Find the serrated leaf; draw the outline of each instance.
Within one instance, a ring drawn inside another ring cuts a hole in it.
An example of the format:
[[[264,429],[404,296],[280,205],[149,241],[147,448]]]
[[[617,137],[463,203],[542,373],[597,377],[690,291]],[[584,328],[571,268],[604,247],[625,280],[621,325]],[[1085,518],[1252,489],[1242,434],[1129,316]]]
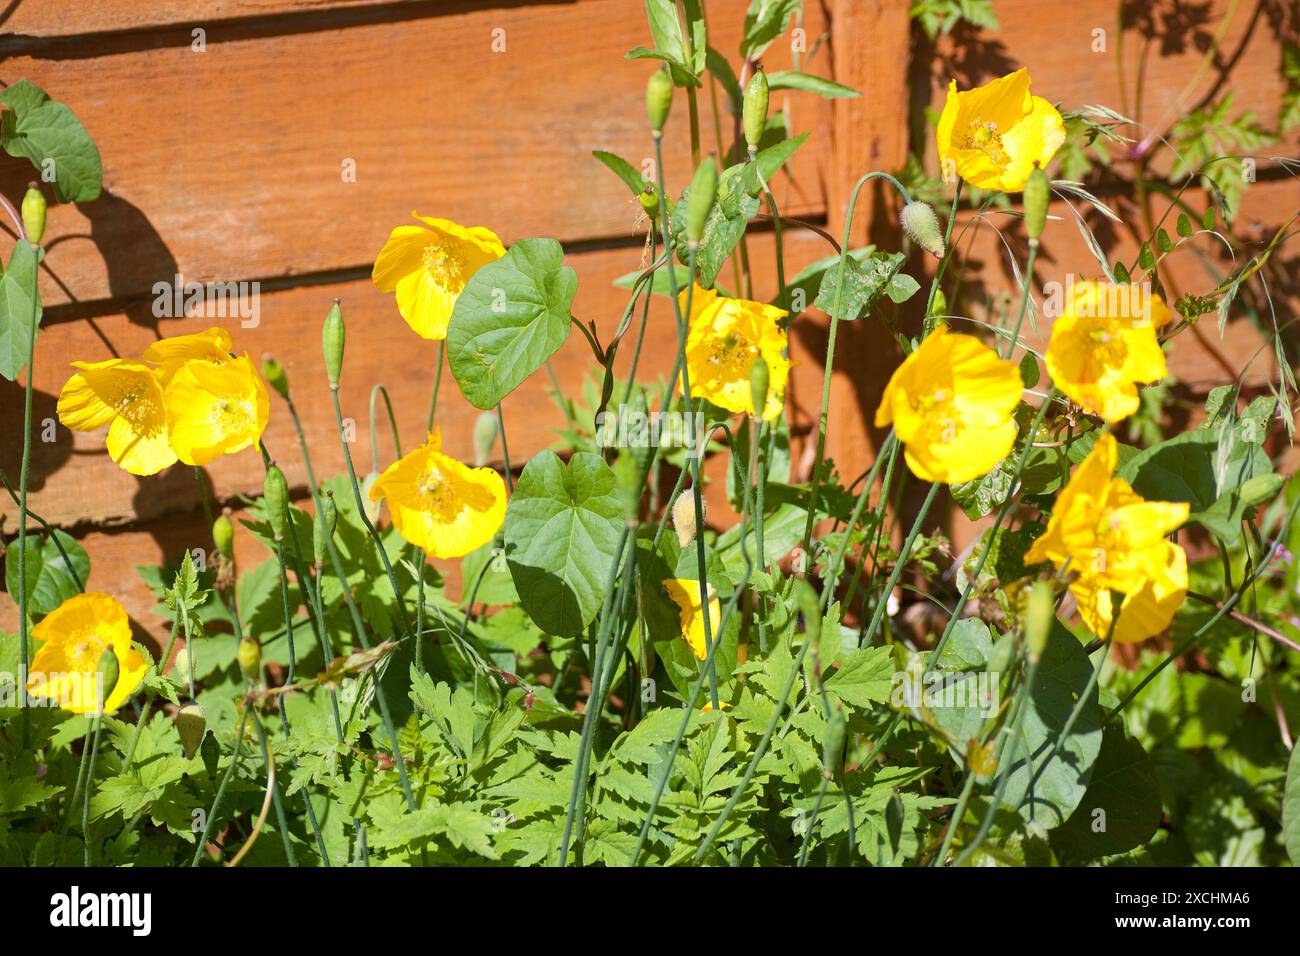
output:
[[[851,258],[845,259],[843,287],[839,318],[843,321],[853,321],[868,313],[887,292],[906,259],[902,252],[892,253],[874,252],[861,261]],[[816,307],[830,315],[834,312],[840,284],[841,267],[838,261],[824,273],[815,303]]]
[[[825,681],[826,692],[848,704],[862,708],[885,701],[889,698],[895,669],[889,647],[870,647],[845,655],[835,673]]]

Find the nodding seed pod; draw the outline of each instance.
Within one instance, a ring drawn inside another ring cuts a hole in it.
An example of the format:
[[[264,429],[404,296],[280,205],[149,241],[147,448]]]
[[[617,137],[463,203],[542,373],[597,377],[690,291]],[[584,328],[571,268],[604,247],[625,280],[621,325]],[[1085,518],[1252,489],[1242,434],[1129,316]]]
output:
[[[656,189],[652,186],[648,186],[638,196],[642,208],[646,216],[653,221],[657,220],[659,212],[659,203]]]
[[[717,167],[714,158],[710,156],[703,160],[693,176],[687,201],[686,222],[686,233],[689,244],[698,245],[716,196],[718,177]]]
[[[340,377],[345,345],[345,327],[339,301],[336,297],[324,322],[322,330],[322,342],[324,361],[329,383],[332,388],[337,389]]]
[[[673,527],[678,538],[680,546],[684,548],[694,540],[698,530],[697,528],[694,495],[692,488],[684,488],[675,501],[671,511]],[[701,498],[701,518],[707,518],[707,503]]]
[[[174,718],[174,722],[179,734],[185,758],[192,759],[198,750],[206,734],[206,714],[203,707],[197,702],[191,701],[180,708]]]
[[[234,529],[233,524],[228,514],[224,512],[215,519],[212,528],[212,536],[217,552],[224,557],[228,559],[233,556],[233,543]]]
[[[1031,660],[1037,660],[1043,652],[1055,613],[1052,589],[1046,581],[1038,581],[1031,588],[1027,599],[1024,617],[1024,630],[1027,649]]]
[[[44,195],[34,183],[29,183],[28,187],[21,204],[21,218],[28,240],[35,245],[40,243],[45,231],[46,225],[47,205]]]
[[[498,434],[498,418],[495,412],[484,411],[476,419],[473,435],[473,443],[475,455],[475,467],[482,467],[488,462]]]
[[[241,671],[248,681],[255,683],[259,680],[261,669],[261,648],[257,640],[247,634],[240,641],[237,651],[237,660]]]
[[[652,129],[659,133],[665,125],[671,109],[674,90],[674,85],[666,67],[655,71],[648,80],[646,91],[646,103],[647,113]]]
[[[320,497],[320,506],[316,513],[313,524],[313,555],[315,564],[319,567],[323,567],[328,550],[328,543],[334,533],[337,523],[337,510],[332,494],[326,493]]]
[[[742,107],[742,125],[748,149],[751,155],[756,153],[764,132],[769,108],[769,84],[762,67],[758,66],[754,74],[749,81],[743,94]]]
[[[289,495],[287,481],[282,471],[274,463],[267,466],[264,484],[264,495],[267,511],[267,517],[276,540],[283,540],[288,533],[289,521],[288,501]]]
[[[761,419],[766,405],[770,382],[770,369],[764,357],[760,354],[755,358],[750,371],[750,387],[753,416]]]
[[[100,695],[98,702],[101,711],[105,703],[111,696],[120,676],[120,666],[115,650],[110,646],[103,651],[97,664],[97,685]]]
[[[937,258],[942,258],[945,251],[943,233],[934,210],[929,204],[918,201],[911,201],[904,206],[901,216],[902,228],[911,239],[928,252]]]
[[[263,359],[261,368],[263,377],[286,401],[290,395],[286,372],[282,364],[272,356],[266,355]]]
[[[1035,161],[1035,166],[1025,185],[1022,196],[1024,216],[1027,235],[1031,241],[1037,241],[1044,231],[1050,194],[1050,181],[1039,164]]]
[[[214,735],[206,733],[200,747],[200,752],[204,765],[209,780],[215,780],[220,756],[220,747]]]

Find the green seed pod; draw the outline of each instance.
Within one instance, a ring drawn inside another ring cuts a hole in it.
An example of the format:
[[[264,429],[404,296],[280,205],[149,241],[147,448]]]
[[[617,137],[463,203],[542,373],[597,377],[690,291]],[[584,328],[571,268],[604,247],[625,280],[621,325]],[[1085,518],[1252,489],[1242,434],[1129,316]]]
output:
[[[652,185],[641,192],[638,197],[643,210],[648,218],[653,221],[657,220],[659,212],[659,203],[656,189]]]
[[[216,778],[220,753],[220,746],[213,734],[206,734],[199,749],[208,778],[212,781]]]
[[[198,750],[206,734],[206,715],[203,707],[198,703],[193,701],[181,707],[175,717],[174,722],[179,734],[185,758],[190,760]]]
[[[760,354],[755,358],[750,371],[750,387],[754,418],[762,418],[766,405],[770,380],[770,369],[764,357]]]
[[[265,380],[283,397],[287,400],[290,396],[289,387],[286,371],[281,363],[271,356],[264,356],[262,363],[262,374]]]
[[[335,299],[323,325],[322,334],[323,355],[329,383],[332,388],[337,388],[341,373],[345,342],[345,327],[338,299]]]
[[[1031,241],[1037,241],[1044,231],[1050,194],[1050,181],[1038,163],[1030,174],[1023,191],[1022,201],[1027,235]]]
[[[766,76],[760,65],[751,78],[744,92],[742,106],[742,117],[743,129],[748,149],[751,154],[756,153],[764,132],[769,106],[769,84]]]
[[[274,537],[278,540],[283,540],[289,531],[289,513],[288,509],[289,495],[287,481],[282,471],[276,465],[272,464],[267,467],[264,483],[264,497],[266,504],[267,515]]]
[[[473,435],[473,440],[476,467],[482,467],[489,461],[498,433],[498,418],[495,412],[483,411],[476,420]]]
[[[666,69],[658,69],[652,75],[647,83],[646,96],[647,113],[652,129],[657,132],[661,131],[666,123],[671,108],[674,90],[674,85],[671,77]]]
[[[1024,617],[1024,632],[1030,660],[1038,660],[1045,648],[1048,636],[1055,614],[1053,595],[1050,585],[1044,581],[1038,581],[1031,588],[1027,599]]]
[[[686,222],[686,236],[691,245],[699,243],[716,195],[718,178],[717,166],[711,155],[703,161],[697,169],[692,180],[687,201]]]
[[[250,636],[245,636],[239,643],[237,653],[237,660],[241,671],[249,682],[255,682],[259,681],[261,668],[261,650],[258,641]]]
[[[937,258],[942,258],[945,250],[944,238],[936,214],[931,206],[923,202],[913,201],[904,206],[901,217],[902,228],[913,241]]]
[[[233,546],[234,528],[229,516],[224,513],[217,517],[212,526],[212,536],[217,552],[229,560],[233,555]]]
[[[102,653],[97,665],[97,686],[100,694],[99,703],[101,712],[105,703],[111,696],[120,676],[120,666],[116,653],[112,647],[107,647]]]
[[[328,543],[334,533],[337,523],[337,509],[332,495],[327,493],[320,498],[320,507],[316,513],[313,525],[313,556],[316,565],[323,568],[328,550]]]
[[[46,199],[33,182],[28,187],[21,204],[21,216],[24,229],[30,242],[35,245],[40,243],[45,231],[47,208]]]

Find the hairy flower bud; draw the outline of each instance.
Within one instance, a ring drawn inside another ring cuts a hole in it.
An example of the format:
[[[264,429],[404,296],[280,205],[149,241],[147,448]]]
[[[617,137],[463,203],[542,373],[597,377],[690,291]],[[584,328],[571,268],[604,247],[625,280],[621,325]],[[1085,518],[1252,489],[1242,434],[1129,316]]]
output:
[[[475,456],[475,467],[483,467],[489,461],[498,433],[498,419],[496,413],[489,411],[483,411],[476,420],[473,435],[473,441]]]
[[[263,377],[279,394],[287,400],[290,395],[286,372],[282,364],[276,359],[268,355],[263,358],[261,369]]]
[[[237,660],[241,671],[248,681],[256,683],[259,679],[261,670],[261,650],[259,642],[253,637],[246,635],[240,641],[237,651]]]
[[[29,241],[35,245],[40,243],[45,231],[46,223],[47,204],[43,194],[32,182],[28,187],[21,204],[21,215],[23,226]]]
[[[1044,231],[1050,194],[1050,182],[1042,167],[1036,163],[1025,185],[1022,198],[1026,232],[1031,241],[1037,241]]]
[[[105,702],[110,698],[119,678],[120,672],[120,666],[116,653],[112,647],[107,647],[100,656],[97,666],[97,685],[101,695],[98,703],[101,711]]]
[[[323,325],[322,334],[322,342],[324,361],[329,383],[332,388],[337,388],[341,374],[345,342],[345,328],[339,301],[335,299]]]
[[[233,547],[234,527],[229,515],[224,512],[215,519],[212,528],[212,536],[217,552],[229,560],[233,555]]]
[[[762,355],[758,353],[751,367],[750,374],[750,390],[754,418],[761,418],[765,409],[769,390],[770,376],[770,368]]]
[[[769,86],[767,78],[760,65],[751,78],[744,92],[742,106],[742,121],[744,134],[749,152],[756,153],[764,132],[769,108]]]
[[[657,220],[659,212],[659,203],[656,189],[652,186],[647,186],[647,188],[640,193],[638,197],[642,208],[646,215],[652,222]]]
[[[674,90],[674,85],[671,77],[666,69],[658,69],[651,76],[647,84],[646,95],[646,103],[647,113],[652,129],[657,132],[662,130],[670,113]]]
[[[905,204],[901,217],[902,228],[913,241],[937,258],[942,258],[945,250],[943,233],[933,208],[925,202],[913,201]]]
[[[289,515],[288,506],[289,494],[287,481],[282,471],[276,465],[272,464],[267,467],[264,483],[264,496],[268,518],[275,540],[283,540],[289,532]]]
[[[698,530],[696,520],[694,493],[691,488],[686,488],[679,494],[672,507],[672,523],[680,544],[684,548],[694,540]],[[707,503],[701,499],[701,518],[707,518]]]
[[[175,717],[174,722],[179,734],[185,759],[192,759],[198,750],[206,734],[206,714],[203,707],[197,702],[191,701],[180,708]]]
[[[716,196],[718,177],[716,163],[711,155],[703,161],[697,169],[691,183],[687,200],[686,221],[686,235],[689,242],[698,245]]]

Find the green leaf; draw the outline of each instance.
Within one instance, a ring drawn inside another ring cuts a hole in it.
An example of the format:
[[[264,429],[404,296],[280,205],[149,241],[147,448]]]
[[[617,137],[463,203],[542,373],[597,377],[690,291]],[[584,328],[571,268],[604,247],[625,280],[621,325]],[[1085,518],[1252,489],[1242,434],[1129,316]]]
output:
[[[1126,737],[1120,725],[1112,724],[1104,729],[1101,746],[1086,792],[1068,821],[1052,833],[1052,842],[1059,852],[1066,851],[1079,858],[1088,860],[1127,852],[1150,839],[1158,827],[1162,811],[1159,780],[1154,766],[1139,741]]]
[[[896,302],[892,289],[893,283],[906,258],[902,252],[893,253],[873,252],[860,262],[851,257],[845,260],[844,277],[840,316],[842,321],[853,321],[868,313],[886,293]],[[824,272],[815,305],[829,315],[833,313],[839,288],[841,270],[838,262]],[[913,281],[911,292],[915,291],[916,285]],[[906,291],[904,286],[899,292]]]
[[[861,95],[858,91],[839,83],[799,71],[774,71],[767,74],[769,89],[791,89],[812,92],[827,99],[846,98],[855,98]]]
[[[828,693],[848,704],[864,708],[873,703],[881,703],[889,699],[895,669],[890,648],[884,646],[864,648],[845,656],[833,675],[825,681],[825,688]]]
[[[751,0],[745,19],[743,38],[740,47],[740,52],[743,57],[752,60],[759,60],[768,47],[784,30],[787,23],[803,6],[802,0]]]
[[[37,288],[38,249],[26,240],[19,240],[15,245],[8,268],[0,279],[0,375],[13,382],[25,365],[33,344],[32,340],[41,319],[42,309]]]
[[[633,165],[621,157],[611,152],[603,150],[593,150],[592,155],[617,175],[631,191],[634,197],[639,196],[650,183],[642,175]]]
[[[1076,637],[1054,621],[1039,667],[1022,725],[1021,740],[1016,744],[1004,795],[1005,805],[1017,809],[1023,818],[1050,830],[1066,821],[1084,796],[1101,744],[1101,714],[1095,685],[1090,691],[1068,737],[1064,739],[1053,757],[1047,761],[1069,716],[1089,682],[1093,666]]]
[[[548,449],[529,461],[518,481],[508,507],[504,525],[507,559],[522,605],[539,628],[553,635],[580,636],[600,609],[609,568],[616,555],[623,521],[622,506],[613,471],[598,454],[577,452],[567,465]]]
[[[102,169],[99,151],[82,124],[67,106],[51,98],[41,89],[23,78],[0,93],[0,103],[8,108],[0,125],[0,144],[11,156],[28,158],[44,176],[48,163],[52,163],[55,193],[60,202],[85,202],[98,198],[102,188]]]
[[[55,529],[51,538],[43,538],[29,534],[26,539],[26,570],[28,605],[29,614],[47,614],[55,609],[65,600],[79,593],[78,580],[83,586],[88,577],[91,562],[82,546],[62,531]],[[5,559],[6,588],[16,604],[19,596],[18,555],[18,543],[15,538]],[[61,543],[66,560],[58,548]]]
[[[1193,227],[1190,218],[1184,213],[1180,213],[1176,222],[1176,231],[1180,237],[1187,238],[1193,235]]]
[[[1026,389],[1031,389],[1036,386],[1040,378],[1040,372],[1037,359],[1033,354],[1026,352],[1019,363],[1019,370],[1021,379]]]
[[[502,258],[481,268],[470,280],[456,302],[449,325],[447,343],[452,373],[466,398],[479,409],[492,409],[565,343],[570,333],[570,307],[578,287],[576,272],[563,264],[562,246],[555,239],[525,239],[515,243]]]
[[[1293,865],[1300,866],[1300,747],[1296,747],[1292,752],[1288,767],[1285,790],[1282,807],[1284,841],[1288,855]]]

